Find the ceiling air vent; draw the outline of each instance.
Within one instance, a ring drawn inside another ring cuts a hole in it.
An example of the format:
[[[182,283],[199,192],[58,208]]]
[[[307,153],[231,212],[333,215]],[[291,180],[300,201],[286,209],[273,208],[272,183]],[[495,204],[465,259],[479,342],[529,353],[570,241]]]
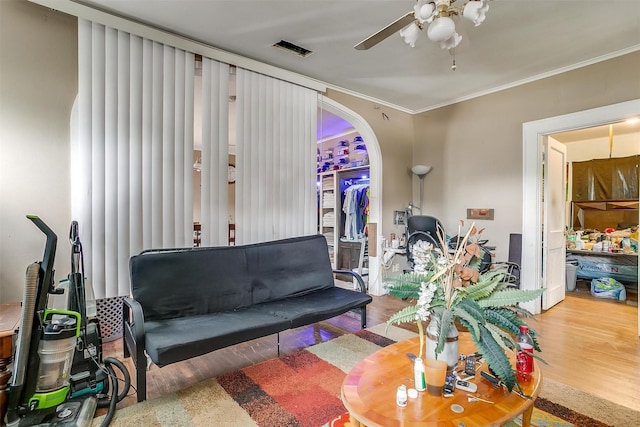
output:
[[[304,58],[312,54],[313,52],[309,50],[286,41],[282,40],[272,46],[283,49],[293,53]]]

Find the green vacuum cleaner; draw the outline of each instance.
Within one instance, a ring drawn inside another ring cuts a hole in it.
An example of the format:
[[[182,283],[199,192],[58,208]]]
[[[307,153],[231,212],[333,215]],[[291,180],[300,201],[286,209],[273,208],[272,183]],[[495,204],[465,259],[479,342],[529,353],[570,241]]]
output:
[[[45,251],[42,261],[31,264],[27,269],[20,325],[17,336],[13,378],[9,387],[6,423],[8,427],[90,427],[98,406],[110,407],[100,427],[107,426],[112,419],[116,403],[124,398],[129,390],[130,380],[126,367],[117,359],[111,358],[101,359],[101,345],[97,321],[89,322],[86,315],[86,300],[84,286],[84,268],[78,268],[81,257],[81,248],[77,234],[77,223],[73,222],[71,235],[76,237],[72,242],[72,272],[69,276],[69,309],[47,308],[48,295],[61,295],[65,290],[54,286],[53,267],[57,242],[57,235],[37,216],[27,216],[46,236]],[[120,394],[114,366],[120,370],[125,384]],[[111,384],[111,396],[107,396],[109,379]]]
[[[47,409],[58,405],[66,401],[70,390],[70,374],[77,342],[80,336],[80,330],[81,322],[79,313],[65,310],[44,310],[43,323],[38,351],[40,362],[35,393],[29,399],[29,407],[33,409]]]

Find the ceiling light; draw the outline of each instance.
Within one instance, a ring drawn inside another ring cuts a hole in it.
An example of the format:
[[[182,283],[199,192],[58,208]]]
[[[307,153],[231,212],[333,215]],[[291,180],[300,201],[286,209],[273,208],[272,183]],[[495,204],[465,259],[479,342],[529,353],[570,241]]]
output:
[[[435,3],[431,1],[425,0],[418,0],[414,6],[414,15],[416,19],[421,23],[431,23],[435,17],[436,11]]]
[[[463,17],[473,22],[476,27],[480,25],[484,21],[489,7],[488,3],[481,1],[471,1],[465,5],[463,11]]]
[[[478,26],[484,22],[489,7],[488,0],[470,0],[462,6],[453,6],[454,0],[417,0],[413,11],[414,21],[399,32],[401,36],[407,44],[414,48],[419,33],[423,28],[423,23],[430,23],[427,32],[427,36],[430,40],[440,44],[441,49],[451,49],[457,46],[463,38],[457,32],[453,16],[461,16]]]
[[[455,32],[455,23],[451,18],[447,17],[440,17],[435,20],[428,28],[427,35],[429,39],[435,42],[442,42],[447,40],[452,37]]]
[[[412,47],[415,47],[415,42],[416,42],[422,28],[421,24],[417,21],[414,22],[400,31],[400,35],[403,37],[405,42]]]
[[[458,45],[461,41],[463,37],[456,32],[454,32],[454,34],[448,39],[442,42],[440,42],[440,45],[441,49],[451,49],[457,47]]]

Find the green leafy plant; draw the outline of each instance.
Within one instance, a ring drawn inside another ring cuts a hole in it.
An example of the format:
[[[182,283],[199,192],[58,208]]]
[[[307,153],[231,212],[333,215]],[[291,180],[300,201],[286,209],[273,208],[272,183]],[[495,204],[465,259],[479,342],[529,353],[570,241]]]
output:
[[[481,249],[478,243],[481,232],[472,224],[453,252],[443,251],[424,241],[417,241],[413,248],[414,271],[388,279],[386,287],[391,295],[416,302],[391,316],[386,325],[416,322],[420,336],[420,357],[424,346],[423,322],[435,318],[438,328],[438,341],[435,352],[437,356],[442,352],[449,331],[456,321],[467,329],[473,341],[493,372],[501,379],[510,391],[517,385],[515,371],[506,355],[519,349],[515,338],[520,326],[526,324],[525,320],[534,316],[518,304],[533,300],[542,295],[543,290],[523,290],[510,287],[504,268],[478,273],[481,262]],[[534,343],[534,350],[540,351],[535,330],[529,327]],[[438,230],[438,237],[442,247],[446,248],[443,230]],[[460,228],[465,225],[461,221]]]

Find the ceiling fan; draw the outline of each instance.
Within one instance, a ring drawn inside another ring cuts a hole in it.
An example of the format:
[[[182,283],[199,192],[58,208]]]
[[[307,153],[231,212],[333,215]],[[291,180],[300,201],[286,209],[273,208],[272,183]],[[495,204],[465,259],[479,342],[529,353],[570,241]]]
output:
[[[408,45],[414,47],[418,37],[425,24],[429,24],[427,30],[427,37],[431,40],[440,44],[441,49],[453,49],[461,42],[462,37],[456,30],[455,23],[451,17],[460,15],[478,26],[485,20],[486,13],[489,7],[488,0],[469,0],[462,6],[453,5],[456,0],[417,0],[412,11],[406,14],[353,47],[358,50],[367,50],[399,31],[400,35]]]

